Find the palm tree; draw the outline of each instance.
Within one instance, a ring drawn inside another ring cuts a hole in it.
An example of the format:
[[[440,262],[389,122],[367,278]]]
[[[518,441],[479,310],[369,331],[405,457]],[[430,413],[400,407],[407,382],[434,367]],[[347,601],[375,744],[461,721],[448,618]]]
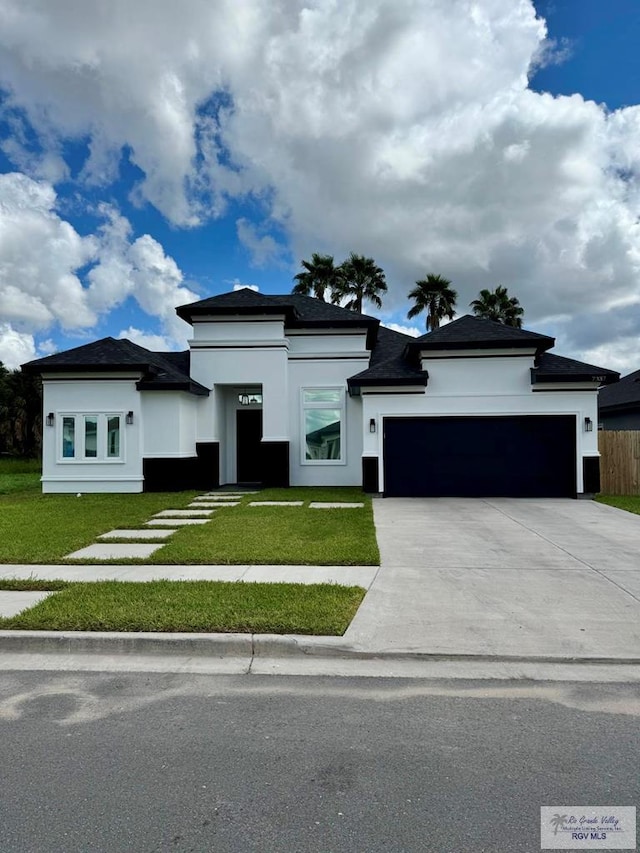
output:
[[[493,292],[483,288],[479,294],[479,298],[471,302],[470,306],[477,317],[493,320],[512,327],[521,328],[524,311],[516,297],[509,297],[506,287],[497,286]]]
[[[301,265],[305,269],[293,278],[296,282],[291,293],[303,295],[311,295],[325,302],[325,292],[332,293],[340,274],[340,268],[335,268],[333,256],[313,253],[311,261],[302,260]]]
[[[382,305],[381,294],[387,292],[387,286],[384,271],[375,263],[374,259],[359,255],[352,252],[349,257],[340,267],[340,275],[337,281],[332,294],[332,302],[336,304],[347,300],[343,306],[361,314],[364,300],[371,302],[379,309]]]
[[[447,318],[451,320],[454,316],[457,293],[451,286],[451,282],[439,275],[428,273],[426,278],[416,281],[414,289],[407,295],[416,302],[406,316],[411,319],[426,311],[426,331],[432,331],[438,329],[442,319]]]

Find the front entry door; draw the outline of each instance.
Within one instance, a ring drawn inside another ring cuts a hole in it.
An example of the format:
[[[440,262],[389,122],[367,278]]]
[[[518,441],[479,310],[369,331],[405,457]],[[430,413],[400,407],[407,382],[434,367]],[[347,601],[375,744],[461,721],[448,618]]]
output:
[[[262,434],[262,409],[237,409],[236,414],[237,463],[237,483],[251,483],[260,482],[262,478],[262,466],[261,461],[262,448],[261,444]]]

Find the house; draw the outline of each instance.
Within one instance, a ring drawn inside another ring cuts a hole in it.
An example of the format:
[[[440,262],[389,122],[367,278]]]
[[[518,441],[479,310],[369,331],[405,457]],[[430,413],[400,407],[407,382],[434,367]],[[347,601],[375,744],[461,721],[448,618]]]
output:
[[[554,338],[467,315],[417,339],[383,328],[377,319],[300,295],[266,295],[245,288],[177,308],[178,315],[193,327],[188,352],[154,353],[126,340],[105,339],[30,362],[22,368],[42,375],[44,392],[43,485],[44,492],[138,492],[145,490],[206,489],[228,483],[260,483],[273,486],[355,485],[390,496],[574,496],[599,490],[599,461],[596,432],[598,387],[618,379],[618,373],[551,354]]]
[[[640,369],[622,378],[617,382],[601,389],[599,396],[599,427],[605,430],[640,430]]]

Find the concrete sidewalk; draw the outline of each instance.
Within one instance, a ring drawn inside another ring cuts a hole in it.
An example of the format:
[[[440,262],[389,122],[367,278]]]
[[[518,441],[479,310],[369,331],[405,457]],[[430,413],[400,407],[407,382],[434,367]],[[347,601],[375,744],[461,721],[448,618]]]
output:
[[[343,638],[353,646],[382,654],[427,651],[434,655],[494,656],[499,658],[640,659],[640,517],[592,501],[503,499],[387,499],[374,501],[374,513],[382,566],[364,602]]]

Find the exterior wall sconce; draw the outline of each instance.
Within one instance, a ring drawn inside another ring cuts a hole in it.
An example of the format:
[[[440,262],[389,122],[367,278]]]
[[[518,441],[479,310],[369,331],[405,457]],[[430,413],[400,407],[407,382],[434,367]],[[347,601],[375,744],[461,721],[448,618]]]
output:
[[[127,425],[132,425],[134,422],[134,414],[131,410],[127,412],[125,419]]]
[[[250,402],[248,393],[245,390],[240,396],[240,404],[244,406],[249,405],[249,401]]]
[[[55,416],[53,412],[49,412],[46,417],[46,424],[49,428],[50,427],[54,426],[55,420]]]
[[[369,429],[370,433],[375,433],[376,431],[376,422],[374,418],[371,418],[369,422]]]
[[[584,420],[584,430],[585,432],[589,432],[593,431],[593,422],[590,417],[585,417]]]

